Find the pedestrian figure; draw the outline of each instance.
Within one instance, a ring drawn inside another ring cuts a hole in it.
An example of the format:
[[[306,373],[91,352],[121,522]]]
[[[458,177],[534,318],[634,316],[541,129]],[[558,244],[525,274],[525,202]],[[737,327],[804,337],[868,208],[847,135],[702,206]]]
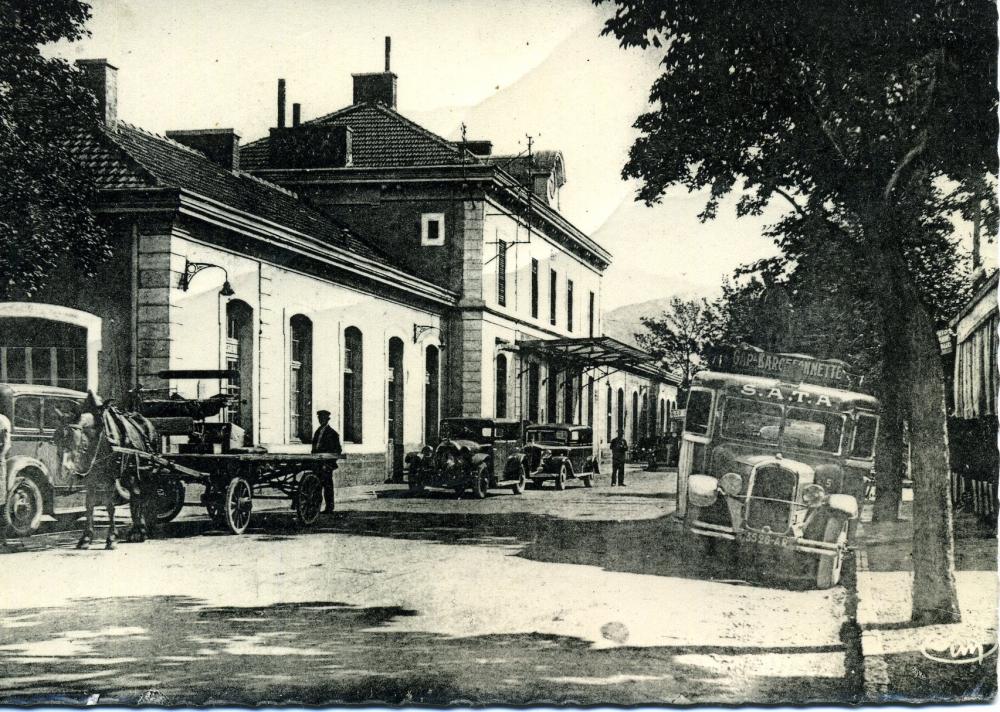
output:
[[[318,410],[317,415],[320,424],[314,434],[312,441],[312,453],[332,453],[340,455],[342,451],[340,437],[336,430],[329,424],[330,412],[326,410]],[[323,512],[330,514],[334,512],[334,489],[333,472],[338,468],[336,460],[321,467],[320,476],[325,504]]]
[[[619,429],[616,438],[611,440],[610,445],[612,456],[612,486],[626,486],[624,480],[624,474],[626,458],[628,450],[628,444],[624,436],[624,430]]]
[[[11,424],[9,419],[4,415],[0,413],[0,480],[7,484],[7,466],[6,461],[11,445]],[[7,547],[6,536],[7,526],[6,521],[0,519],[0,546]]]

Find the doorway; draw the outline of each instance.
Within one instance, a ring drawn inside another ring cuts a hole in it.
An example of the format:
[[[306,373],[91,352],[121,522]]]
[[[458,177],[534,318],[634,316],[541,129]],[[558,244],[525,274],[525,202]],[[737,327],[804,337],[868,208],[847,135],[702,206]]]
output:
[[[403,474],[404,422],[404,374],[403,367],[404,345],[402,340],[397,337],[392,337],[388,342],[387,401],[387,422],[388,444],[387,450],[390,460],[390,474],[393,479],[401,479]]]

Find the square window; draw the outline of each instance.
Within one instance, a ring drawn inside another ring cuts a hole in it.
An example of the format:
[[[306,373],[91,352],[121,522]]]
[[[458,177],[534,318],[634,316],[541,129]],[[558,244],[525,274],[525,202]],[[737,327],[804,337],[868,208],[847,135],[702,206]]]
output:
[[[421,244],[427,246],[439,246],[444,244],[445,236],[444,213],[424,213],[421,218]]]

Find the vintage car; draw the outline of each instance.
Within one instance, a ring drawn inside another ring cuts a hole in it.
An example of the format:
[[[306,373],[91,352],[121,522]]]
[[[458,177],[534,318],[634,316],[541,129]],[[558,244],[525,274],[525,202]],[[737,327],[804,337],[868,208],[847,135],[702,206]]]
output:
[[[526,430],[526,443],[522,451],[511,456],[506,462],[505,469],[508,478],[525,477],[539,487],[545,480],[553,480],[557,490],[564,490],[568,479],[579,479],[587,487],[591,487],[594,475],[599,473],[598,461],[594,453],[592,427],[569,424],[530,425]]]
[[[63,476],[53,438],[63,416],[73,413],[87,395],[81,392],[47,385],[0,384],[0,411],[11,422],[10,447],[6,457],[6,478],[0,485],[6,523],[16,534],[24,535],[38,528],[42,514],[54,514],[57,495],[62,501],[82,504],[82,483]]]
[[[503,463],[523,444],[524,422],[514,420],[483,418],[451,418],[440,421],[440,441],[436,448],[426,446],[418,452],[408,453],[404,459],[410,491],[419,491],[427,487],[453,489],[457,496],[470,489],[476,498],[485,499],[488,489],[509,486],[517,495],[524,491],[527,479],[523,472],[518,472],[507,478],[505,469],[497,469],[494,463]]]
[[[689,396],[678,471],[678,506],[688,532],[704,543],[720,540],[736,541],[739,546],[764,549],[788,561],[804,555],[812,560],[815,585],[822,589],[838,584],[849,541],[853,538],[860,505],[864,500],[866,476],[872,471],[878,422],[878,402],[871,396],[832,387],[759,376],[702,371],[695,377]]]
[[[11,533],[24,537],[39,528],[42,515],[56,516],[57,508],[75,513],[84,506],[84,481],[77,476],[64,474],[53,435],[65,416],[73,414],[86,397],[86,393],[48,385],[30,384],[0,384],[0,412],[11,421],[11,445],[6,457],[6,478],[0,478],[0,504],[3,508],[3,517]],[[157,489],[157,519],[162,522],[169,521],[179,513],[183,506],[183,488],[166,479]],[[128,498],[128,492],[119,486],[118,497],[123,504]]]

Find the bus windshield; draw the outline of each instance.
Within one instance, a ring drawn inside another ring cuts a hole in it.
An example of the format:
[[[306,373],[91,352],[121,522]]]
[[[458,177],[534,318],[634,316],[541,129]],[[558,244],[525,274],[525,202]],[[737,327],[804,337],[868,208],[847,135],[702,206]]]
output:
[[[793,448],[819,450],[834,453],[839,452],[846,418],[843,414],[796,407],[785,408],[777,404],[741,398],[727,398],[722,423],[722,436],[730,438]]]

